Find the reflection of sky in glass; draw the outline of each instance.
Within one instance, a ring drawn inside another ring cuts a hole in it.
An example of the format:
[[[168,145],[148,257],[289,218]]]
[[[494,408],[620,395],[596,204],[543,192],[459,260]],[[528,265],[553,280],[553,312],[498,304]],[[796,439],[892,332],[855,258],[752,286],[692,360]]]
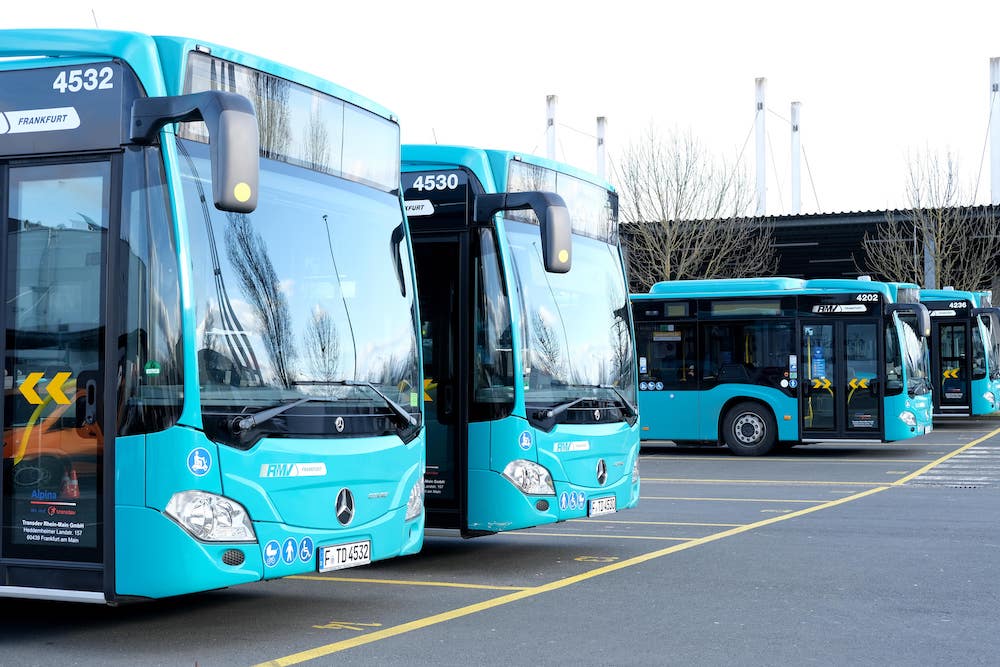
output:
[[[188,62],[188,82],[184,92],[199,92],[213,90],[235,91],[249,98],[254,105],[258,118],[262,155],[343,177],[388,191],[399,187],[399,128],[397,124],[339,99],[283,79],[199,53],[191,53]],[[186,123],[181,126],[181,136],[205,142],[207,136],[204,123]]]
[[[535,165],[513,160],[509,163],[507,192],[549,191],[558,193],[565,201],[570,215],[573,231],[590,237],[612,242],[616,241],[617,228],[609,198],[609,192],[602,187],[572,176]],[[537,220],[531,211],[514,211],[505,213],[506,217],[537,225]]]
[[[52,227],[87,229],[89,221],[100,226],[106,226],[103,207],[105,182],[104,178],[98,176],[82,177],[72,178],[27,180],[20,183],[12,203],[11,216],[16,219]]]
[[[277,314],[287,318],[291,342],[283,349],[293,382],[359,379],[394,386],[404,379],[416,383],[416,340],[411,308],[414,293],[407,268],[406,296],[402,296],[393,259],[391,233],[402,221],[397,198],[359,185],[263,159],[257,210],[248,216],[254,233],[260,238],[263,255],[244,259],[272,266],[276,279],[276,291],[283,296],[287,308]],[[244,330],[249,333],[265,384],[278,384],[276,368],[266,349],[263,316],[276,316],[273,311],[259,312],[227,253],[227,227],[231,224],[224,213],[210,210],[221,270],[230,304]],[[219,315],[219,304],[214,282],[204,278],[194,281],[199,320],[198,343],[200,348],[208,339],[225,335]],[[189,209],[196,277],[213,275],[204,227],[190,174],[185,174],[185,191]],[[196,161],[206,189],[211,168],[203,156]],[[326,360],[318,357],[316,340],[331,340]],[[204,155],[205,147],[186,143],[192,153]],[[224,342],[207,341],[214,350],[224,352]],[[406,245],[395,249],[405,254]]]
[[[617,249],[613,246],[580,236],[573,237],[574,260],[571,270],[566,274],[546,273],[542,264],[538,228],[508,222],[508,237],[512,249],[524,304],[533,372],[553,372],[557,383],[594,385],[611,384],[621,387],[630,383],[632,345],[627,322],[619,318],[625,311],[627,297]],[[628,377],[620,377],[621,371],[628,371]]]

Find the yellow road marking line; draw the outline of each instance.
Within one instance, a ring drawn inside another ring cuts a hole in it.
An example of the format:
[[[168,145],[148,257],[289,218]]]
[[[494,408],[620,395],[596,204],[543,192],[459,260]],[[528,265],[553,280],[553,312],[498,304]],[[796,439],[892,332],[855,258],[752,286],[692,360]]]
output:
[[[983,436],[972,441],[947,454],[918,470],[892,483],[895,487],[901,485],[927,472],[933,468],[972,447],[1000,434],[1000,427]]]
[[[692,526],[715,527],[735,527],[745,525],[737,523],[706,523],[684,522],[635,521],[625,519],[613,520],[581,519],[570,519],[569,523],[598,523],[621,524],[650,525],[677,526]]]
[[[348,639],[307,650],[270,661],[261,665],[283,666],[296,664],[428,627],[570,586],[606,574],[644,563],[658,558],[720,540],[770,525],[851,502],[890,489],[926,472],[940,463],[991,437],[1000,433],[999,428],[982,437],[973,441],[916,472],[888,485],[866,490],[849,496],[760,521],[740,526],[634,557],[536,587],[523,589],[482,602],[462,607]]]
[[[501,534],[513,536],[539,536],[562,537],[591,538],[624,539],[652,540],[671,541],[686,541],[696,538],[678,537],[647,536],[612,534],[590,534],[568,533],[555,533],[528,531],[509,531]]]
[[[758,499],[736,498],[702,497],[668,497],[646,496],[640,496],[640,500],[662,500],[685,501],[711,501],[734,502],[771,503],[823,503],[828,501],[823,499],[813,500],[789,499]],[[885,483],[890,485],[890,482]]]
[[[832,481],[810,480],[771,480],[749,479],[710,479],[688,478],[650,478],[642,477],[641,482],[689,483],[694,484],[700,483],[713,484],[738,484],[761,485],[809,485],[832,486],[840,485],[853,486],[879,486],[889,483],[888,481],[875,482],[869,481]]]
[[[644,554],[535,587],[502,595],[486,601],[469,605],[344,640],[309,649],[265,663],[260,665],[279,666],[288,666],[323,657],[339,652],[467,616],[553,591],[662,557],[770,525],[856,500],[892,488],[891,486],[884,486],[786,514],[766,519]]]
[[[415,586],[448,587],[468,589],[501,590],[517,591],[527,589],[525,587],[485,585],[462,583],[401,580],[342,577],[329,577],[314,575],[293,575],[285,578],[291,579],[320,581],[361,583]]]

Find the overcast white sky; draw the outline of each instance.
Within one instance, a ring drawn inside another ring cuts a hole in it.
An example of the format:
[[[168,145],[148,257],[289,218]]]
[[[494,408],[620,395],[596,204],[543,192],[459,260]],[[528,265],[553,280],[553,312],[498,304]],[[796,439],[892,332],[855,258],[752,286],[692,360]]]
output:
[[[781,0],[684,2],[551,0],[334,2],[283,0],[274,3],[209,0],[176,4],[111,0],[40,1],[6,0],[0,10],[0,27],[95,27],[146,32],[185,35],[246,50],[319,74],[383,104],[400,117],[403,142],[455,143],[545,154],[545,95],[558,95],[558,158],[594,172],[596,116],[608,117],[608,160],[650,125],[689,132],[732,162],[740,152],[752,175],[754,163],[753,121],[755,77],[767,77],[768,214],[790,212],[790,102],[801,101],[801,137],[811,175],[802,164],[802,212],[870,210],[905,206],[905,168],[914,151],[954,152],[971,191],[979,172],[989,123],[989,57],[1000,56],[1000,3],[965,0],[939,1],[842,0],[838,3]],[[978,184],[978,204],[989,200],[989,152]]]

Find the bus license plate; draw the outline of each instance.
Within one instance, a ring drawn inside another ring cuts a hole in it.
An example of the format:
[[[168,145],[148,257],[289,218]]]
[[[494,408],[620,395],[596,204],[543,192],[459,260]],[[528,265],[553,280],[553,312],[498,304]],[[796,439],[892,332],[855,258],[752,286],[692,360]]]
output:
[[[370,540],[361,541],[330,546],[321,547],[318,563],[318,572],[325,572],[369,564],[371,561]]]
[[[611,497],[596,498],[589,501],[589,507],[588,516],[592,517],[616,512],[616,496],[609,496]]]

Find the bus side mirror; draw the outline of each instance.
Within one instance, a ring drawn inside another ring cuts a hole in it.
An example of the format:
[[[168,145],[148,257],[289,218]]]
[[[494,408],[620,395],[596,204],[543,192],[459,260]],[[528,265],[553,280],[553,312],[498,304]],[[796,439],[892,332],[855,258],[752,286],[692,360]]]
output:
[[[931,335],[931,322],[928,309],[923,304],[915,303],[907,304],[887,304],[885,308],[885,313],[889,315],[894,312],[904,312],[913,314],[915,317],[916,332],[921,338],[928,339]]]
[[[220,210],[235,213],[251,213],[256,209],[259,174],[259,138],[257,120],[252,103],[243,95],[220,91],[209,91],[187,95],[139,98],[133,101],[130,140],[140,144],[152,144],[164,124],[175,122],[205,121],[209,132],[214,205]]]
[[[474,208],[474,222],[481,224],[488,224],[495,213],[502,211],[530,209],[534,212],[539,222],[544,268],[549,273],[567,273],[572,267],[572,224],[566,204],[561,196],[553,192],[533,191],[511,193],[481,194],[476,197]]]

